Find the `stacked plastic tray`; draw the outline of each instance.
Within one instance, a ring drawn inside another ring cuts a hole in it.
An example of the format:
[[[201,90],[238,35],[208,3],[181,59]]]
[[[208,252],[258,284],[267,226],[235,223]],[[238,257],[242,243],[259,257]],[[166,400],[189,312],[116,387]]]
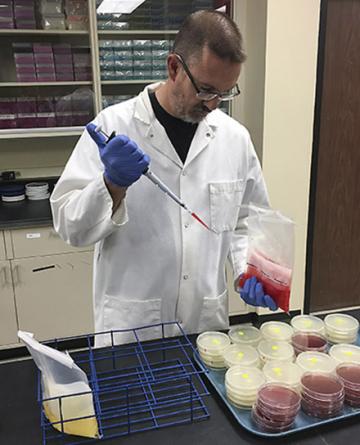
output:
[[[72,358],[87,374],[90,386],[92,389],[97,422],[101,439],[120,437],[128,434],[207,419],[209,414],[202,397],[209,394],[200,376],[203,371],[198,371],[191,360],[195,351],[190,341],[178,323],[166,323],[131,330],[116,331],[62,339],[46,343],[54,347],[60,347],[64,341],[75,340],[87,341],[88,348],[81,352],[71,353]],[[97,440],[67,435],[54,429],[44,413],[43,404],[50,399],[42,399],[41,378],[39,373],[38,386],[38,399],[41,409],[41,427],[43,435],[43,444],[60,444],[72,445],[92,442]],[[152,341],[142,341],[153,328],[160,332],[160,338]],[[115,345],[117,337],[133,339],[133,344]],[[108,347],[94,348],[92,345],[94,337],[102,343],[108,343]],[[60,406],[64,397],[56,398]],[[176,337],[166,337],[178,333]],[[67,418],[66,422],[75,420]]]

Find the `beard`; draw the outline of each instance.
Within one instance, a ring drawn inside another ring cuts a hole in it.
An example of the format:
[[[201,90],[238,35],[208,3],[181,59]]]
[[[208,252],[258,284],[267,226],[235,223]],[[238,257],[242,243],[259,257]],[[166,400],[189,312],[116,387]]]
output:
[[[196,124],[202,121],[212,110],[208,109],[204,103],[202,102],[192,107],[191,109],[187,110],[186,109],[184,98],[182,94],[175,94],[174,101],[175,104],[174,109],[177,118],[189,123]]]

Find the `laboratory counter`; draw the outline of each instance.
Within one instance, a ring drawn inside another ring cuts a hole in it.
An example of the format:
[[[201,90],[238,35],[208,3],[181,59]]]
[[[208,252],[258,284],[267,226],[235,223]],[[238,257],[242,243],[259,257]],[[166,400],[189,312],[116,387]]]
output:
[[[4,202],[0,199],[0,230],[32,227],[47,226],[52,225],[52,216],[49,199],[38,200],[34,200],[24,199],[26,200],[15,202]],[[0,187],[12,184],[19,184],[39,181],[48,183],[50,192],[52,191],[55,183],[58,178],[42,178],[40,179],[36,179],[8,182],[0,182]]]
[[[210,395],[203,399],[210,413],[210,419],[188,424],[168,427],[152,431],[136,433],[118,438],[97,441],[92,443],[112,445],[118,444],[127,445],[159,444],[188,445],[192,444],[201,445],[229,445],[250,444],[257,445],[266,444],[319,445],[339,445],[359,443],[360,431],[360,423],[357,417],[285,437],[266,439],[252,435],[236,423],[224,404],[211,387],[209,387]],[[37,392],[37,383],[36,370],[33,360],[24,359],[7,363],[0,363],[0,443],[6,445],[40,445],[42,441],[41,437],[39,408],[36,400]]]

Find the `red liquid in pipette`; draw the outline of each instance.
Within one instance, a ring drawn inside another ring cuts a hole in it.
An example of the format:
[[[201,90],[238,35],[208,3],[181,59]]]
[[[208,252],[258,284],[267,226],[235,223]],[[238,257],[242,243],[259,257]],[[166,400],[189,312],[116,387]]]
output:
[[[211,229],[207,226],[205,222],[202,221],[200,217],[199,217],[193,212],[191,212],[191,215],[206,228],[211,231],[213,230]]]

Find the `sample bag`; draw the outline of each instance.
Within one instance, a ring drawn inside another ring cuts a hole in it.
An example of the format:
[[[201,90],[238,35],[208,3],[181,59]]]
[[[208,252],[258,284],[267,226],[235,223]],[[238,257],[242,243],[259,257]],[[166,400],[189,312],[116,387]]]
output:
[[[254,276],[261,282],[265,293],[272,297],[280,308],[289,313],[289,306],[292,274],[294,259],[294,225],[293,221],[286,217],[278,211],[268,208],[256,206],[252,204],[249,206],[248,227],[248,235],[249,239],[246,268],[244,273],[241,276],[238,284],[241,289],[247,278]]]
[[[25,344],[41,373],[42,396],[44,412],[46,416],[54,428],[65,433],[75,435],[94,438],[99,438],[97,419],[95,415],[92,394],[86,374],[76,365],[68,353],[64,353],[40,343],[33,338],[33,334],[22,331],[18,331],[18,336]]]

